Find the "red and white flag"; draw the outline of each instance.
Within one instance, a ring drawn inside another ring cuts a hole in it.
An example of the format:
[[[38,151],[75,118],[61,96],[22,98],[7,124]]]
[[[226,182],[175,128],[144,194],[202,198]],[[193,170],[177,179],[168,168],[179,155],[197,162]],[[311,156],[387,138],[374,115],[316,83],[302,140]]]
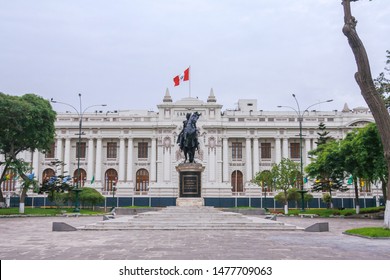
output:
[[[179,86],[181,82],[186,81],[190,80],[189,79],[190,73],[190,68],[187,68],[183,73],[173,78],[174,84],[174,86]]]

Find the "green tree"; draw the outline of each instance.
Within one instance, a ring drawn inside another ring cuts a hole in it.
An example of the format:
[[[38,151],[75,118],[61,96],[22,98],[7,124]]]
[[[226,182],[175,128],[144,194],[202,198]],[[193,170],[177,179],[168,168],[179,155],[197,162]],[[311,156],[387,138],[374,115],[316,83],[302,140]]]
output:
[[[386,108],[390,109],[390,78],[386,77],[390,75],[390,52],[388,49],[387,52],[387,58],[385,70],[387,72],[381,72],[378,77],[374,79],[374,83],[378,93],[381,95],[385,103]]]
[[[295,183],[299,177],[300,172],[299,171],[299,164],[285,157],[279,164],[274,164],[271,170],[272,176],[274,180],[276,188],[282,190],[285,198],[289,197],[288,196],[288,190],[295,185]],[[288,212],[288,204],[286,199],[284,203],[284,209],[286,215]]]
[[[321,145],[320,149],[316,150],[316,156],[309,165],[307,165],[305,170],[310,178],[314,179],[314,183],[312,187],[312,191],[324,191],[329,192],[329,194],[332,198],[332,191],[340,190],[341,191],[345,190],[343,185],[344,173],[344,163],[343,159],[340,155],[340,146],[338,141],[333,140]]]
[[[63,169],[61,168],[64,164],[62,161],[56,160],[50,163],[54,170],[54,176],[42,182],[42,184],[39,190],[39,193],[48,193],[48,199],[52,202],[58,207],[64,205],[65,201],[69,200],[69,192],[74,188],[71,184],[71,176],[62,174],[57,174],[57,171]]]
[[[316,143],[317,144],[317,148],[329,141],[331,138],[331,137],[327,135],[329,135],[329,131],[327,131],[326,125],[322,122],[321,121],[318,128],[319,132],[317,132],[318,137]]]
[[[22,96],[13,96],[0,93],[0,153],[5,157],[3,164],[6,170],[11,164],[15,164],[16,169],[23,181],[23,187],[20,196],[20,212],[24,212],[24,202],[28,189],[35,185],[30,171],[26,169],[24,164],[17,159],[20,152],[28,150],[31,151],[47,151],[54,142],[55,132],[55,127],[54,125],[56,114],[52,109],[50,102],[34,94],[26,94]],[[5,201],[2,193],[0,190],[0,200]],[[1,176],[0,183],[5,179]],[[29,172],[31,176],[27,176]]]
[[[268,191],[271,191],[273,187],[274,183],[273,177],[272,173],[268,170],[264,170],[264,171],[259,172],[255,175],[254,182],[255,183],[261,187],[263,188],[267,188]]]
[[[371,73],[370,65],[367,53],[363,43],[357,33],[356,29],[357,21],[353,15],[352,17],[351,6],[351,2],[356,2],[356,0],[342,0],[344,12],[344,25],[342,31],[347,38],[352,51],[354,55],[357,67],[357,71],[355,74],[355,79],[360,89],[360,91],[368,106],[372,113],[378,128],[379,134],[380,135],[384,150],[384,154],[387,164],[388,172],[389,174],[390,162],[390,117],[384,101],[382,97],[378,92],[373,80]],[[390,201],[387,199],[384,221],[385,228],[390,228]],[[390,193],[390,184],[389,180],[386,187],[387,193]]]
[[[101,195],[98,191],[93,188],[85,187],[83,187],[80,193],[79,198],[82,205],[82,206],[86,207],[87,206],[92,206],[93,208],[98,204],[103,203],[105,199],[103,195]]]
[[[378,130],[376,124],[370,124],[365,127],[359,130],[357,137],[355,141],[355,146],[359,148],[359,152],[357,156],[359,161],[362,165],[362,169],[363,177],[370,182],[373,183],[377,181],[381,181],[384,200],[387,201],[387,191],[386,187],[388,183],[388,170],[387,163],[384,156],[383,151],[383,147],[381,139],[379,135]]]

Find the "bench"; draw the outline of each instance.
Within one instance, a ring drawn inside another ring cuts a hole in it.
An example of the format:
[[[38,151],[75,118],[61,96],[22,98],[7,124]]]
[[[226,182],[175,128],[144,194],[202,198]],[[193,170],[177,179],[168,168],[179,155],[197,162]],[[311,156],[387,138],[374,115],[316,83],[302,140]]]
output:
[[[316,214],[305,214],[299,213],[301,214],[298,214],[301,218],[308,217],[312,218],[317,217],[319,216]]]

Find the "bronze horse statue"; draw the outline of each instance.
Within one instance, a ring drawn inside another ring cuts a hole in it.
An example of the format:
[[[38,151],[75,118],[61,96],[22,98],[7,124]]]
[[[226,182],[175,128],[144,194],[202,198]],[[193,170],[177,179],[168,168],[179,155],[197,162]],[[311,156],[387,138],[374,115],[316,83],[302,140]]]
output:
[[[194,162],[195,151],[199,149],[198,135],[198,130],[196,126],[196,123],[199,118],[201,114],[197,112],[193,113],[187,113],[186,118],[188,119],[183,122],[183,128],[177,140],[178,145],[179,143],[180,150],[184,152],[185,160],[184,162],[187,162],[187,158],[190,163]]]

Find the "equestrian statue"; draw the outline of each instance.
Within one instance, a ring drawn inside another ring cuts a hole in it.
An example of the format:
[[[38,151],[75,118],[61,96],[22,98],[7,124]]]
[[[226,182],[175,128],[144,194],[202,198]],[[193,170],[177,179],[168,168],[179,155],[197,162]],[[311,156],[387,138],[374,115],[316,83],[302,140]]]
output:
[[[191,113],[187,113],[185,122],[183,120],[183,128],[179,135],[177,140],[177,144],[179,144],[180,150],[184,152],[185,159],[184,163],[186,163],[188,158],[189,163],[194,163],[194,159],[195,151],[199,149],[198,134],[198,130],[196,126],[196,123],[199,118],[201,114],[197,112]]]

